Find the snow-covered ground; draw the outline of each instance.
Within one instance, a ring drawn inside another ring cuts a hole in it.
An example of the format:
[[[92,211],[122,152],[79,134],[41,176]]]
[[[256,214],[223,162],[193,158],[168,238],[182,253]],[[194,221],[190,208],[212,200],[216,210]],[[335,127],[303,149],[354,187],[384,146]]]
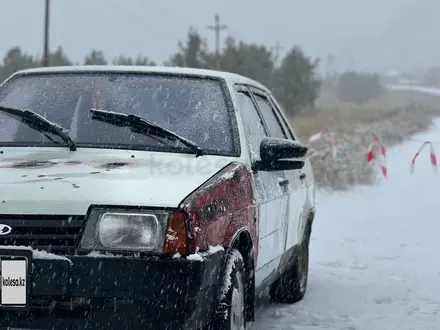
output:
[[[440,120],[434,129],[390,150],[388,157],[389,179],[373,187],[360,187],[347,194],[320,198],[312,235],[309,283],[308,291],[303,301],[293,305],[272,305],[266,297],[259,302],[256,322],[250,328],[254,330],[284,329],[307,330],[317,329],[340,330],[344,329],[357,330],[440,330],[440,176],[434,174],[430,164],[428,150],[419,156],[414,174],[409,174],[409,163],[423,140],[432,140],[440,151]]]

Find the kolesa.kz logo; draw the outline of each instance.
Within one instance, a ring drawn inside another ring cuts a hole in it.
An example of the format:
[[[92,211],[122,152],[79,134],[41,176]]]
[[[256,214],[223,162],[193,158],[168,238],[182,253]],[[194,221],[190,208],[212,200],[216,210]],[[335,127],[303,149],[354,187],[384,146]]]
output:
[[[24,287],[26,283],[26,279],[21,277],[17,278],[12,278],[8,277],[6,278],[2,278],[2,286],[5,287]]]

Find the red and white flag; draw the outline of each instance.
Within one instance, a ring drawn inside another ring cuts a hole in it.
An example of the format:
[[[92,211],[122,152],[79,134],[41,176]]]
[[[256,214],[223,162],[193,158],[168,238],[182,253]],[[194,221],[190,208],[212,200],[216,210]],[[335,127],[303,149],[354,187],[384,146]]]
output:
[[[328,130],[324,130],[322,131],[317,133],[313,135],[309,138],[309,144],[310,144],[324,137],[325,137],[329,136],[330,138],[331,143],[332,159],[332,164],[336,166],[337,156],[337,150],[339,147],[339,143],[336,138],[336,136],[334,132],[329,132]]]
[[[322,131],[312,135],[309,139],[309,144],[320,139],[328,134],[326,130],[324,130]]]
[[[418,157],[423,150],[428,144],[430,147],[430,162],[433,169],[436,174],[437,172],[437,160],[436,155],[433,144],[429,141],[425,141],[413,157],[410,164],[410,174],[414,173],[415,167],[415,163]]]
[[[386,178],[387,178],[388,174],[386,162],[386,148],[382,141],[377,135],[373,135],[373,137],[367,149],[366,158],[368,164],[372,164],[374,161],[378,161],[381,171],[382,175]],[[379,147],[379,155],[377,158],[376,156],[373,149],[377,144]]]

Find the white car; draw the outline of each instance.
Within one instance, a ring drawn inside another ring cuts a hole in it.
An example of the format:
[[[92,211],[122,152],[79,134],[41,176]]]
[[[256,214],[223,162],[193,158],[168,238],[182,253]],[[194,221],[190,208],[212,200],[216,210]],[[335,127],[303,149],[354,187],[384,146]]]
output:
[[[307,284],[309,243],[315,211],[313,172],[306,157],[307,147],[299,142],[276,100],[268,89],[255,81],[236,74],[214,71],[164,67],[73,66],[34,69],[17,72],[0,86],[0,263],[2,278],[0,289],[0,328],[17,329],[210,329],[217,330],[246,329],[246,322],[254,320],[254,296],[268,286],[272,298],[280,302],[294,303],[304,296]]]

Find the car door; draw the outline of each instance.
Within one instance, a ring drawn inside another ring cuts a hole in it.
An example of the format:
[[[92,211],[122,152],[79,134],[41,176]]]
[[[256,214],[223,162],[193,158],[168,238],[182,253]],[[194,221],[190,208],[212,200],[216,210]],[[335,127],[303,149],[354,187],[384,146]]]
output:
[[[306,166],[302,169],[298,170],[286,171],[286,176],[295,183],[295,185],[290,193],[289,200],[289,217],[296,219],[296,224],[289,229],[287,241],[287,249],[291,249],[300,243],[301,241],[308,215],[308,210],[306,206],[308,198],[308,183],[311,178],[307,177],[307,167],[308,165],[306,161]],[[275,98],[271,94],[268,99],[271,102],[272,108],[287,135],[287,138],[301,143],[297,138],[291,126],[288,122]]]
[[[259,216],[257,226],[259,238],[258,241],[258,255],[255,276],[255,283],[257,287],[270,280],[277,272],[281,257],[284,251],[283,235],[283,210],[288,206],[282,204],[285,203],[285,193],[279,181],[285,179],[284,171],[268,172],[260,171],[253,174],[256,192],[258,212]],[[258,159],[261,140],[268,136],[266,127],[259,113],[254,100],[246,86],[236,86],[237,100],[243,127],[244,135],[248,148],[250,159]]]
[[[285,222],[283,235],[284,252],[291,252],[296,244],[298,243],[298,228],[301,224],[301,215],[305,202],[305,196],[303,193],[303,174],[301,170],[290,170],[285,172],[285,179],[284,183],[286,197],[286,212],[284,212],[285,218]],[[268,127],[270,136],[280,138],[291,139],[289,132],[283,124],[280,115],[270,99],[270,96],[263,92],[255,91],[253,93],[264,120]]]
[[[283,129],[280,125],[272,110],[271,105],[264,92],[258,89],[252,88],[251,92],[260,113],[264,121],[267,128],[269,137],[282,138],[287,138],[287,136]],[[286,251],[287,235],[289,228],[289,217],[288,212],[290,187],[292,184],[284,171],[279,173],[277,180],[283,192],[282,209],[280,210],[282,218],[282,225],[281,229],[282,233],[282,239],[283,253]]]

